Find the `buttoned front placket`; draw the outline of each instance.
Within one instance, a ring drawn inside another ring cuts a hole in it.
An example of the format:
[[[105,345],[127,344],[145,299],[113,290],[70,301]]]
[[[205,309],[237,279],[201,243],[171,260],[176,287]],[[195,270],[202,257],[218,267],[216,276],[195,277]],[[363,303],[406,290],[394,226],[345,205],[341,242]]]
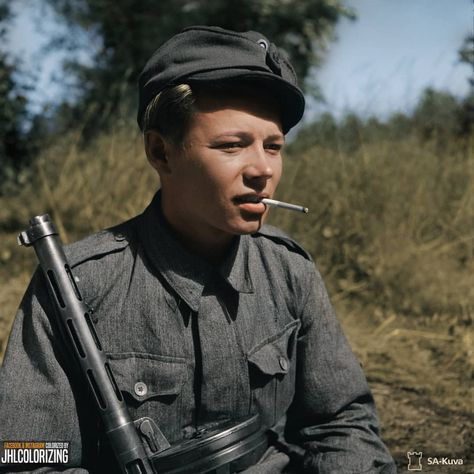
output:
[[[228,303],[227,299],[231,299],[235,290],[227,286],[227,283],[213,279],[205,289],[202,297],[197,319],[198,323],[199,337],[201,345],[202,364],[201,403],[199,414],[199,422],[204,422],[208,419],[222,418],[231,415],[235,418],[240,418],[249,414],[249,402],[250,398],[247,361],[244,348],[236,327],[239,323],[237,314],[233,315],[227,307]]]
[[[193,434],[191,424],[197,429],[219,420],[249,416],[251,401],[246,351],[241,339],[241,334],[238,302],[240,293],[249,293],[253,291],[250,275],[246,263],[248,242],[238,237],[225,261],[219,267],[215,267],[198,257],[187,252],[175,239],[161,213],[158,193],[151,205],[142,216],[141,224],[145,250],[154,267],[166,281],[175,296],[177,302],[176,306],[184,321],[183,327],[185,344],[183,350],[194,375],[193,380],[187,382],[193,386],[194,400],[184,399],[181,409],[184,414],[183,421],[187,425],[183,427],[185,437]]]

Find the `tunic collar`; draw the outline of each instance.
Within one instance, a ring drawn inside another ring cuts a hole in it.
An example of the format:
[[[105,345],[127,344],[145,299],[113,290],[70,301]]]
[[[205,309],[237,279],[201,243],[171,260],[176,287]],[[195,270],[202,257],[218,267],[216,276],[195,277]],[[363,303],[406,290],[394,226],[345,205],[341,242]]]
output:
[[[235,291],[245,293],[253,293],[253,286],[249,269],[250,245],[250,237],[246,235],[236,237],[234,244],[222,263],[217,266],[212,265],[202,258],[188,251],[174,236],[161,211],[161,194],[158,190],[151,203],[142,214],[140,221],[140,236],[143,241],[146,254],[155,268],[194,312],[199,310],[200,301],[204,288],[209,281],[217,275],[226,281]]]

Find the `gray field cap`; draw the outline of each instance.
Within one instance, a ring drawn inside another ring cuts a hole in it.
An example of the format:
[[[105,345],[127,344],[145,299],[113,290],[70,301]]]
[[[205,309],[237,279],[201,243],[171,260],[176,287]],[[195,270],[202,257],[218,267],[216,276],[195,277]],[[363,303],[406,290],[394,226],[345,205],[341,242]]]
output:
[[[291,65],[275,45],[260,33],[252,31],[240,33],[216,27],[204,26],[188,27],[164,43],[150,58],[139,77],[139,91],[138,124],[142,129],[144,113],[149,102],[160,92],[168,87],[185,83],[190,85],[226,83],[247,84],[270,93],[281,106],[283,132],[287,133],[302,117],[305,105],[304,95],[297,85],[296,75]]]

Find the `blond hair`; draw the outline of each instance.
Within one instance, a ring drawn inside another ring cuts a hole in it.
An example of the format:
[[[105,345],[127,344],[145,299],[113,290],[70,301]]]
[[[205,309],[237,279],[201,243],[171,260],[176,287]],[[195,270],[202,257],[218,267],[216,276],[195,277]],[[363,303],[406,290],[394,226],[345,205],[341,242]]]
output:
[[[196,110],[195,104],[196,98],[191,88],[188,84],[180,84],[166,89],[157,94],[148,104],[144,114],[143,123],[143,133],[152,130],[157,131],[177,145],[182,143],[187,132],[192,117]]]

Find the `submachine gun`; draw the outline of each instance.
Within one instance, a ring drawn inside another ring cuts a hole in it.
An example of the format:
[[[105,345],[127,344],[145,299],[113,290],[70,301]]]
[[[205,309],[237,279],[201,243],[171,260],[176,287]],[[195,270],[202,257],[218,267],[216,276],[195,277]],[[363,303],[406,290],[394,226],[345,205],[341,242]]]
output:
[[[258,414],[242,420],[230,420],[213,429],[171,446],[154,421],[147,417],[133,421],[113,374],[91,319],[91,310],[83,300],[63,250],[58,233],[49,215],[45,214],[31,218],[29,228],[18,236],[19,245],[33,246],[40,264],[66,343],[71,349],[92,395],[92,399],[102,422],[103,428],[123,474],[201,474],[205,473],[226,474],[240,471],[256,463],[268,445],[267,435],[260,427]]]

